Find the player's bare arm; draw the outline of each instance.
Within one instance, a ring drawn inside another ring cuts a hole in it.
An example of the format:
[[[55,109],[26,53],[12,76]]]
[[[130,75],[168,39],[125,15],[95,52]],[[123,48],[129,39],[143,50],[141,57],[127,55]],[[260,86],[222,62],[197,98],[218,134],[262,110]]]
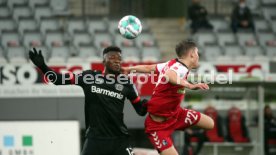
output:
[[[167,79],[168,77],[169,82],[176,85],[180,85],[186,87],[184,88],[193,89],[203,89],[201,90],[209,89],[209,86],[208,85],[204,83],[192,84],[185,80],[180,78],[175,71],[168,69],[170,70],[167,70],[165,74],[166,76]]]
[[[156,64],[152,64],[154,65],[139,65],[127,67],[122,67],[122,72],[125,74],[129,74],[130,72],[143,73],[149,73],[154,72],[156,68]]]

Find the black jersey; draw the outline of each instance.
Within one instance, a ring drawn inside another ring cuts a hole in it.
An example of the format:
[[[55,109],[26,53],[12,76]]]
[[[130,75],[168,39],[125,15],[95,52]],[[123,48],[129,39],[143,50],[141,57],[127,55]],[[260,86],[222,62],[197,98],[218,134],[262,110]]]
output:
[[[126,76],[122,75],[121,81],[117,81],[118,77],[113,77],[108,78],[98,71],[87,70],[75,76],[74,83],[82,87],[85,95],[85,119],[86,125],[88,129],[87,134],[88,137],[97,137],[101,138],[108,137],[119,137],[128,136],[128,131],[126,126],[123,121],[124,115],[123,117],[124,102],[126,98],[132,101],[138,98],[138,94],[135,87]]]

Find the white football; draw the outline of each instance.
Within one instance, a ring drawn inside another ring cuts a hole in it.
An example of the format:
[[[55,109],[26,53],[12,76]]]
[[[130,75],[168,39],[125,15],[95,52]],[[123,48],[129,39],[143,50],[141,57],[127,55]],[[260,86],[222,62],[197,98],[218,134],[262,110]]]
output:
[[[135,38],[141,33],[142,29],[142,25],[139,19],[136,17],[132,15],[128,15],[124,17],[119,21],[118,26],[119,31],[121,35],[125,38],[129,39],[133,39]]]

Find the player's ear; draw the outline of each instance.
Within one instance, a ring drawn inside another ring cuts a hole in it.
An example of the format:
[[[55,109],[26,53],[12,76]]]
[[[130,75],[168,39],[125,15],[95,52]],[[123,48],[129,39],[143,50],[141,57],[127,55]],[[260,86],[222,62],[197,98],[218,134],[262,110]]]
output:
[[[194,56],[194,54],[193,50],[189,50],[188,52],[188,56],[191,58],[195,57]]]
[[[106,62],[106,54],[104,54],[103,57],[102,63],[105,64]]]

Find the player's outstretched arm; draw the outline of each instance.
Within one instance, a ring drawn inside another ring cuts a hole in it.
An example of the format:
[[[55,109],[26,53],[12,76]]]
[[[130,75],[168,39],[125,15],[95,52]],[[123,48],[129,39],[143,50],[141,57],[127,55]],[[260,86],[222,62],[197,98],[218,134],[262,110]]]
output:
[[[139,65],[127,67],[122,67],[122,72],[125,74],[129,74],[130,72],[139,73],[151,73],[153,70],[153,73],[156,69],[156,64],[152,65]]]
[[[41,50],[37,51],[36,48],[33,48],[33,52],[31,49],[29,52],[29,57],[30,59],[33,63],[36,66],[43,72],[44,76],[47,76],[48,80],[49,80],[55,84],[56,85],[62,85],[71,84],[71,83],[70,77],[75,75],[74,74],[70,75],[71,74],[60,74],[55,72],[47,66],[44,60],[44,58],[41,52]]]
[[[137,114],[141,116],[145,116],[147,113],[147,108],[146,103],[149,101],[145,99],[141,100],[139,96],[139,100],[135,102],[131,101],[134,108]]]
[[[141,116],[145,116],[147,112],[147,104],[148,100],[145,99],[141,100],[141,99],[135,86],[136,85],[131,84],[129,85],[128,86],[128,91],[127,96],[126,96],[128,100],[130,100],[131,103],[135,110],[137,114]]]
[[[186,80],[180,78],[175,71],[169,69],[168,71],[167,69],[165,76],[166,74],[166,78],[168,78],[168,81],[173,84],[178,85],[184,86],[186,88],[195,90],[196,89],[203,89],[201,90],[209,89],[209,86],[207,84],[203,83],[192,84],[190,83]]]

